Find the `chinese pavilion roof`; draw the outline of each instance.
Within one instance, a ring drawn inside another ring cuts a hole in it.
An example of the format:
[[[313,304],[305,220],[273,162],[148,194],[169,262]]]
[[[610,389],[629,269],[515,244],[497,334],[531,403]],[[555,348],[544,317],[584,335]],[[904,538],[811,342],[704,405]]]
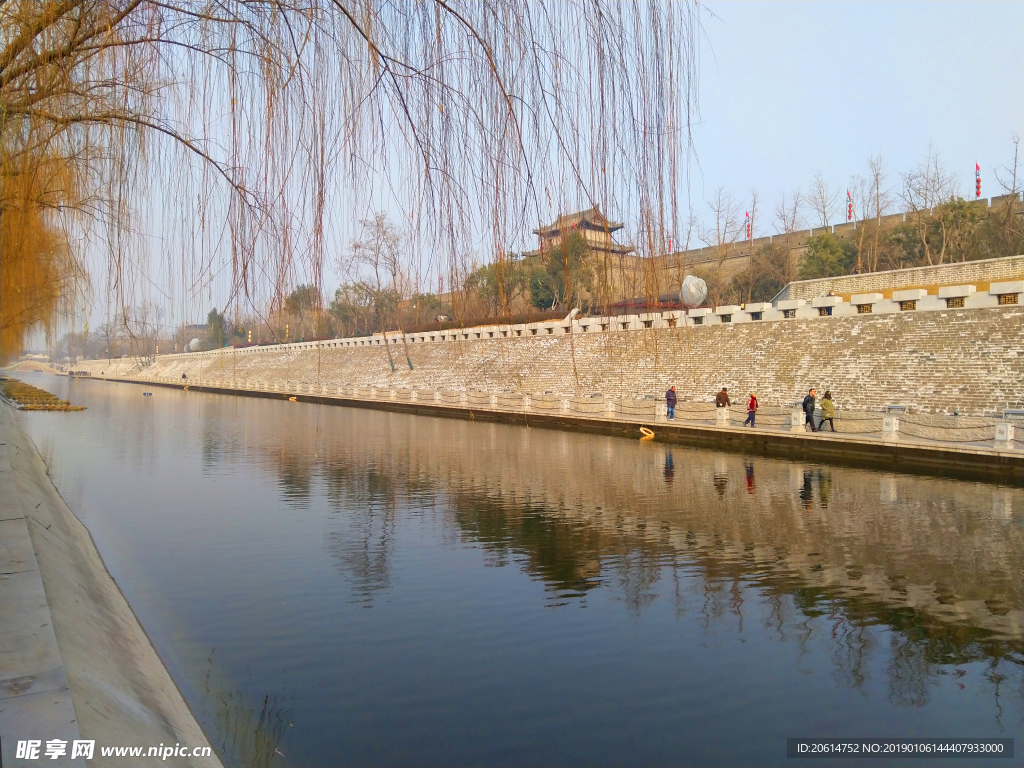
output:
[[[623,228],[624,224],[608,220],[596,206],[586,210],[558,216],[552,224],[542,226],[538,229],[533,230],[534,234],[543,235],[552,235],[574,229],[588,229],[592,230],[614,232]]]

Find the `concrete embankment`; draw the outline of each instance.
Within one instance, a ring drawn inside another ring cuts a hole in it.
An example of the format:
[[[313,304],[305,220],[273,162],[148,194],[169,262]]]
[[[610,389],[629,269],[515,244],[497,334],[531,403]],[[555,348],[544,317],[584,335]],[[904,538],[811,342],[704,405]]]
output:
[[[88,531],[55,489],[33,442],[18,425],[9,406],[0,405],[0,679],[0,738],[3,766],[38,765],[41,758],[48,765],[130,765],[221,766],[217,756],[149,758],[103,757],[101,747],[176,745],[205,749],[211,746],[101,558]],[[40,759],[17,760],[17,741],[41,740]],[[96,741],[92,760],[71,757],[74,739]],[[53,760],[45,758],[46,741],[54,739],[66,741],[66,755]]]

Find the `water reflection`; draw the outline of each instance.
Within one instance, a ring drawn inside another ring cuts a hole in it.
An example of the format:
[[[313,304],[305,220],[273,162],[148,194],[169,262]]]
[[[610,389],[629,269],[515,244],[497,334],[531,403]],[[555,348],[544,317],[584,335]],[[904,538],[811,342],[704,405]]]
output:
[[[426,498],[461,537],[485,548],[490,566],[514,565],[545,584],[552,608],[583,600],[593,589],[608,589],[637,615],[660,595],[655,586],[663,579],[700,578],[702,624],[709,628],[724,620],[742,626],[746,588],[755,587],[771,607],[772,622],[782,637],[794,631],[800,644],[814,640],[809,618],[827,617],[836,683],[856,689],[866,679],[867,658],[884,653],[892,703],[918,707],[928,701],[928,679],[937,666],[987,660],[1022,663],[1020,495],[1004,487],[714,454],[627,441],[357,412],[346,415],[344,431],[326,436],[317,459],[299,444],[306,438],[301,426],[281,437],[292,447],[264,455],[290,456],[276,466],[284,485],[308,489],[320,472],[333,510],[346,521],[330,532],[328,546],[361,601],[389,588],[397,509],[422,508]],[[868,629],[878,625],[892,630],[882,645]],[[802,617],[782,615],[790,602]],[[356,436],[373,433],[376,439],[360,441]]]
[[[291,722],[291,705],[279,694],[252,695],[221,680],[214,662],[215,652],[211,652],[204,680],[203,696],[199,710],[215,725],[213,742],[217,754],[225,757],[229,764],[251,768],[262,768],[286,764],[286,740],[294,726]],[[250,677],[246,682],[253,683]]]

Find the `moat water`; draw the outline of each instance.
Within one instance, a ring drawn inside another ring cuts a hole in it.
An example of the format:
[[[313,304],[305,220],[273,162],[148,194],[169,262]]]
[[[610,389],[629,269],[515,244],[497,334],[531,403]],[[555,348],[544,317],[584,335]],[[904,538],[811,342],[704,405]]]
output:
[[[19,413],[64,497],[91,530],[101,554],[219,753],[228,766],[565,766],[784,765],[787,737],[1013,737],[1020,763],[1024,650],[1022,634],[1024,495],[1015,487],[719,453],[616,438],[120,384],[26,375],[30,381],[89,409],[79,413]],[[964,760],[903,760],[892,764],[965,765]]]

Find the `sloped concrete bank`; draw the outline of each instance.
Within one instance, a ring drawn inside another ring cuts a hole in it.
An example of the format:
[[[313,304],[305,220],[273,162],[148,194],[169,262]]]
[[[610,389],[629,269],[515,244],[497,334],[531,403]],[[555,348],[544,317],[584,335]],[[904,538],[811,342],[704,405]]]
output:
[[[382,410],[420,415],[504,423],[524,426],[623,436],[632,439],[639,438],[641,425],[652,428],[658,441],[734,452],[876,468],[909,473],[933,474],[1024,486],[1024,452],[942,443],[887,442],[852,437],[678,423],[654,423],[649,420],[633,420],[590,418],[542,413],[528,413],[416,402],[368,400],[338,396],[246,389],[189,384],[189,391],[275,399]],[[181,385],[162,382],[141,382],[129,379],[87,379],[94,382],[111,381],[142,386],[180,389]]]
[[[0,403],[0,660],[0,740],[3,766],[38,765],[41,758],[48,765],[126,765],[125,757],[103,757],[101,747],[179,745],[208,751],[209,757],[128,758],[131,765],[221,766],[203,732],[101,558],[87,529],[68,507],[52,483],[33,442],[18,425],[10,407]],[[40,760],[17,760],[17,741],[42,740]],[[96,741],[92,760],[71,759],[73,739]],[[48,739],[66,740],[66,755],[50,760],[42,753]]]

